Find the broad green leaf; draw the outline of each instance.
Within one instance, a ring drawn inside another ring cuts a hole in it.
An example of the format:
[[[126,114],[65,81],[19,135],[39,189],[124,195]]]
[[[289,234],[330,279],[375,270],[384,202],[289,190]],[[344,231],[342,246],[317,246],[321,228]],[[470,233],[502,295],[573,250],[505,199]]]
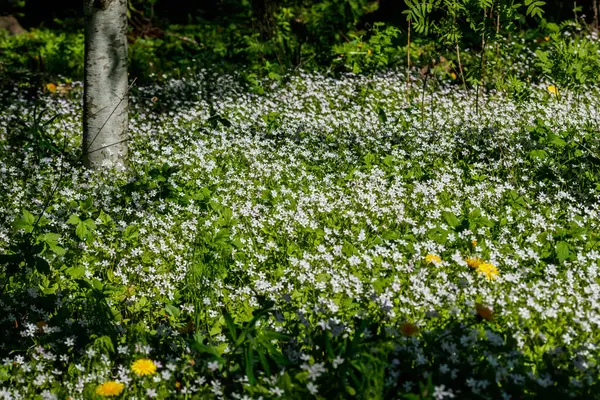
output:
[[[551,133],[549,134],[548,135],[548,141],[552,144],[560,148],[564,147],[566,145],[566,141],[556,134]]]
[[[85,240],[87,237],[88,233],[88,229],[84,222],[81,221],[77,224],[76,229],[76,234],[80,240]]]
[[[23,230],[28,233],[33,232],[33,227],[35,223],[35,216],[28,211],[24,209],[22,215],[15,219],[13,227],[17,230]]]
[[[89,230],[94,230],[96,229],[96,225],[94,221],[90,218],[89,218],[84,221],[83,221],[86,226]]]
[[[559,241],[556,245],[556,255],[560,263],[562,263],[567,259],[569,258],[570,254],[570,248],[569,244],[563,241]]]
[[[232,339],[235,341],[237,340],[237,328],[230,314],[227,310],[223,310],[223,312],[222,312],[227,328]]]
[[[73,214],[74,215],[71,215],[67,221],[67,224],[76,225],[80,223],[81,221],[79,217],[77,215]]]
[[[529,153],[529,157],[532,159],[543,160],[547,158],[548,157],[548,153],[544,150],[540,149],[535,149],[537,150],[533,150]]]
[[[388,119],[384,110],[382,109],[384,108],[379,107],[378,110],[378,118],[381,123],[384,124],[386,123]]]
[[[174,317],[178,317],[180,315],[181,311],[179,308],[171,304],[167,304],[165,307],[165,312]]]
[[[442,214],[445,220],[450,227],[455,228],[460,225],[460,221],[458,219],[454,214],[450,212],[444,211]]]
[[[246,375],[251,386],[255,385],[256,381],[254,374],[253,359],[253,349],[251,344],[250,343],[246,351],[246,362],[245,369]]]
[[[139,235],[139,228],[135,225],[130,225],[126,227],[124,231],[123,236],[126,241],[130,241],[138,237]]]
[[[396,240],[400,238],[401,236],[399,232],[395,231],[387,231],[381,236],[386,240]]]

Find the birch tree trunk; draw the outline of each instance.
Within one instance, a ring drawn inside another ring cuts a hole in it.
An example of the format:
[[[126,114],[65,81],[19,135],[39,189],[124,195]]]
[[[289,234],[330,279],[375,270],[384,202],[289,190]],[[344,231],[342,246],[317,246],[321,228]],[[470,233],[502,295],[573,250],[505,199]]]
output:
[[[127,0],[84,0],[85,36],[84,104],[83,125],[83,144],[84,164],[90,168],[98,168],[104,166],[115,166],[119,169],[124,169],[126,164],[127,148],[128,105],[127,44],[126,34],[127,30]]]

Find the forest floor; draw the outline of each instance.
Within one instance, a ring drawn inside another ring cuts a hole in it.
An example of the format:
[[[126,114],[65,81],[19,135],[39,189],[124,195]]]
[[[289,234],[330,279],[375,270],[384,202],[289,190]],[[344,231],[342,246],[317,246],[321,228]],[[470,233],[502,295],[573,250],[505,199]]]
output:
[[[86,171],[80,163],[81,85],[47,87],[37,102],[22,99],[18,87],[0,94],[10,104],[0,110],[0,268],[0,338],[0,398],[88,398],[118,395],[129,398],[273,398],[401,397],[412,393],[417,398],[536,398],[540,396],[590,398],[600,383],[600,339],[600,89],[576,95],[547,83],[531,85],[525,98],[491,90],[478,95],[444,79],[407,83],[404,74],[394,71],[367,76],[350,75],[334,78],[308,72],[286,77],[261,94],[248,90],[235,77],[204,72],[193,79],[171,80],[161,85],[136,88],[131,96],[129,171]]]

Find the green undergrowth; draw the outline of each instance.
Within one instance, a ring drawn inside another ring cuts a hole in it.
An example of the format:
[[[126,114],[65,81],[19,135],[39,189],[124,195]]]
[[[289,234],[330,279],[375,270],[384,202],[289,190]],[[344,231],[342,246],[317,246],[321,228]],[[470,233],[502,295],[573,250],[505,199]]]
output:
[[[7,106],[0,109],[0,355],[0,398],[125,398],[436,398],[593,398],[598,389],[599,348],[600,172],[598,46],[596,39],[551,35],[545,44],[523,55],[515,52],[512,76],[499,85],[464,88],[448,75],[414,71],[410,78],[397,70],[335,76],[303,71],[249,83],[243,77],[199,69],[195,75],[137,87],[131,97],[129,171],[86,171],[80,163],[81,83],[64,81],[36,93],[37,100],[26,97],[19,83],[0,93]],[[536,80],[526,80],[529,68],[539,69]]]

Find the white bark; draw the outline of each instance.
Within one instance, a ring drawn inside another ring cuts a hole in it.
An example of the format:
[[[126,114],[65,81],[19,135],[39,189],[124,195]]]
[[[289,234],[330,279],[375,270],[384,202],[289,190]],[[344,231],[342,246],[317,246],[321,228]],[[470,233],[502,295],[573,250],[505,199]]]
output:
[[[85,32],[84,110],[83,119],[83,146],[84,162],[87,167],[94,168],[105,166],[115,166],[120,169],[125,168],[127,152],[128,104],[127,43],[127,0],[84,0]]]

